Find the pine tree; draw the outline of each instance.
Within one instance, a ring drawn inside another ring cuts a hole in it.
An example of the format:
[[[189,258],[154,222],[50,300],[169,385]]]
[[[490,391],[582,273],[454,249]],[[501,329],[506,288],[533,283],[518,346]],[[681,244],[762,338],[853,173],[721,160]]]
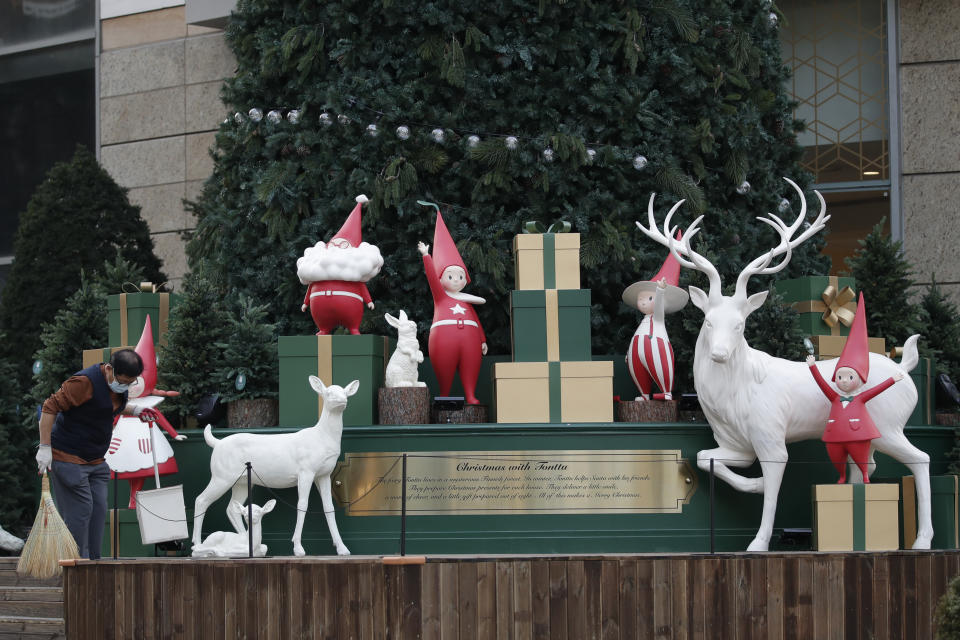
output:
[[[931,276],[931,283],[921,301],[926,318],[925,337],[934,354],[937,373],[946,373],[955,384],[960,383],[960,312],[943,292],[936,281],[935,276]],[[958,410],[952,399],[938,393],[937,406],[952,411]]]
[[[911,265],[903,256],[901,242],[893,240],[883,229],[883,220],[867,236],[859,241],[860,247],[852,258],[846,258],[846,264],[859,289],[863,293],[867,315],[867,327],[870,335],[885,338],[888,347],[902,345],[907,338],[923,329],[923,308],[909,301],[910,289],[914,284]]]
[[[214,172],[193,208],[199,224],[187,251],[193,265],[207,258],[232,289],[268,306],[279,335],[312,332],[308,316],[297,312],[304,292],[293,273],[303,249],[336,233],[360,192],[372,197],[363,219],[365,240],[379,246],[387,264],[368,286],[380,309],[405,309],[427,331],[432,310],[416,241],[432,241],[433,216],[417,199],[439,202],[473,280],[468,290],[489,300],[479,311],[493,353],[509,353],[508,291],[513,288],[511,242],[524,221],[568,220],[582,236],[582,286],[593,290],[594,353],[623,353],[636,324],[635,313],[621,304],[620,294],[629,283],[653,275],[665,257],[664,249],[641,236],[633,222],[644,217],[649,193],[657,191],[660,221],[673,201],[687,199],[674,222],[683,226],[705,213],[703,242],[718,252],[716,264],[728,284],[745,264],[777,241],[772,232],[753,218],[777,207],[792,192],[779,176],[804,180],[794,133],[803,125],[792,120],[777,35],[764,0],[649,0],[627,4],[549,1],[425,3],[240,0],[226,34],[239,68],[223,89],[225,100],[237,114],[219,128]],[[800,246],[783,278],[828,271],[828,261],[818,255],[822,238]],[[387,331],[380,313],[367,313],[363,331]],[[247,114],[253,108],[279,113],[256,119]],[[757,277],[754,288],[767,288],[770,279]],[[513,150],[506,143],[507,135],[518,138]]]
[[[157,282],[164,281],[147,226],[139,214],[139,209],[128,202],[126,189],[121,188],[98,163],[93,154],[79,145],[72,159],[54,166],[36,190],[20,220],[14,244],[14,261],[0,301],[0,326],[10,338],[0,345],[0,355],[6,356],[15,365],[19,381],[26,385],[32,355],[41,345],[39,326],[53,319],[66,300],[80,285],[81,271],[92,272],[106,261],[119,256],[141,267],[147,276]]]
[[[205,265],[201,264],[184,279],[176,314],[171,315],[167,335],[167,345],[159,347],[158,383],[161,388],[180,392],[180,396],[166,400],[162,408],[166,415],[188,416],[194,411],[199,400],[204,396],[219,390],[215,374],[222,363],[223,353],[218,344],[227,340],[229,328],[224,292],[214,279],[209,276]]]
[[[14,531],[13,526],[26,520],[32,507],[32,495],[28,498],[26,482],[35,477],[36,467],[32,466],[35,450],[31,445],[29,434],[22,427],[21,395],[19,391],[19,385],[9,383],[15,380],[14,366],[9,362],[0,358],[0,379],[4,380],[5,384],[0,385],[0,460],[4,461],[0,468],[0,486],[4,487],[4,491],[0,492],[0,524],[9,531]]]
[[[222,352],[222,362],[216,371],[214,377],[219,389],[222,403],[240,399],[273,398],[278,396],[277,342],[275,326],[266,322],[267,305],[256,305],[241,295],[233,305],[228,320],[227,340],[216,344]],[[243,385],[237,384],[242,374]]]

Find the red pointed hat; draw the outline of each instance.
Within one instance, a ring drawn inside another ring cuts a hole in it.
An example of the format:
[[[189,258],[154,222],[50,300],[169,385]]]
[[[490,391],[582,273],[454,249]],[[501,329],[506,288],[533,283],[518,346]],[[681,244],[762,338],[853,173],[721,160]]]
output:
[[[354,247],[359,246],[362,241],[361,220],[361,206],[370,200],[365,195],[361,194],[355,198],[357,203],[341,228],[330,240],[341,238],[346,240]]]
[[[157,381],[157,362],[152,332],[152,322],[148,314],[139,342],[134,350],[141,358],[143,362],[143,370],[142,374],[144,386],[143,396],[152,395]]]
[[[836,380],[836,370],[842,367],[850,368],[856,371],[862,382],[866,382],[869,375],[869,358],[868,341],[863,293],[861,292],[859,296],[856,314],[850,332],[836,366],[832,380]]]
[[[662,278],[666,280],[665,305],[665,313],[672,313],[681,309],[685,306],[689,298],[689,294],[678,286],[681,266],[672,253],[668,253],[667,257],[656,275],[650,280],[635,282],[624,290],[622,297],[624,303],[636,309],[638,296],[643,293],[649,293],[655,291],[658,281]],[[676,236],[677,241],[682,238],[682,233],[678,230]]]
[[[438,209],[433,244],[433,250],[432,255],[437,277],[440,278],[443,272],[447,267],[454,266],[461,267],[464,271],[467,283],[470,283],[470,277],[466,267]]]

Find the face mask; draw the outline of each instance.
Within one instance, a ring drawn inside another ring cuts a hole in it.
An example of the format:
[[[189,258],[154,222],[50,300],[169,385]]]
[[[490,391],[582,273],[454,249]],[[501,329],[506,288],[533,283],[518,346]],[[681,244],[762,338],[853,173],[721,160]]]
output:
[[[115,378],[115,373],[114,375],[114,380],[109,382],[108,383],[109,388],[114,392],[118,394],[122,394],[128,391],[130,384],[125,384],[119,383]]]
[[[111,390],[116,393],[121,394],[127,392],[129,385],[127,384],[121,384],[115,380],[108,383]]]

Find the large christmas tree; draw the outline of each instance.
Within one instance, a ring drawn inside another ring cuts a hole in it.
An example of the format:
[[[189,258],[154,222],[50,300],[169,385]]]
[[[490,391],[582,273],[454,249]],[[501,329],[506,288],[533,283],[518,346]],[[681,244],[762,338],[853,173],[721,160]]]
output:
[[[363,218],[364,240],[379,246],[387,262],[368,286],[379,308],[366,316],[364,330],[386,332],[381,312],[405,309],[426,331],[433,310],[416,244],[432,241],[433,215],[416,200],[437,201],[474,279],[468,290],[489,300],[479,312],[494,353],[509,353],[508,291],[513,288],[511,240],[526,221],[568,220],[582,236],[582,286],[593,290],[594,354],[623,352],[637,323],[637,315],[619,301],[624,286],[655,273],[665,257],[664,249],[641,236],[633,222],[646,216],[648,194],[657,191],[659,219],[678,198],[688,200],[674,222],[684,225],[705,213],[703,237],[728,285],[744,265],[776,242],[773,232],[754,218],[769,211],[792,215],[780,201],[786,196],[796,212],[798,203],[781,176],[804,180],[787,96],[774,7],[766,0],[659,0],[638,2],[478,2],[308,1],[240,0],[227,32],[239,69],[223,90],[231,114],[218,131],[215,169],[195,207],[199,225],[188,249],[192,262],[206,258],[221,271],[228,286],[269,307],[280,334],[311,332],[310,318],[298,312],[304,290],[295,276],[295,261],[307,246],[332,238],[361,192],[372,198]],[[796,250],[787,276],[826,272],[829,263],[818,255],[821,239]],[[756,290],[769,284],[757,277]]]

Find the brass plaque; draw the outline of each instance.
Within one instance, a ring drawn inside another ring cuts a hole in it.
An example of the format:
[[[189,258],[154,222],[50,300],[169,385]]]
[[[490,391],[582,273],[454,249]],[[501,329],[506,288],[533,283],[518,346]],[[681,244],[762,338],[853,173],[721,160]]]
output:
[[[407,452],[406,491],[407,513],[411,515],[466,515],[679,513],[697,489],[697,476],[679,450],[580,450],[562,451]],[[402,453],[377,452],[373,453],[347,453],[333,474],[334,493],[350,516],[400,515],[401,510],[402,478]]]

